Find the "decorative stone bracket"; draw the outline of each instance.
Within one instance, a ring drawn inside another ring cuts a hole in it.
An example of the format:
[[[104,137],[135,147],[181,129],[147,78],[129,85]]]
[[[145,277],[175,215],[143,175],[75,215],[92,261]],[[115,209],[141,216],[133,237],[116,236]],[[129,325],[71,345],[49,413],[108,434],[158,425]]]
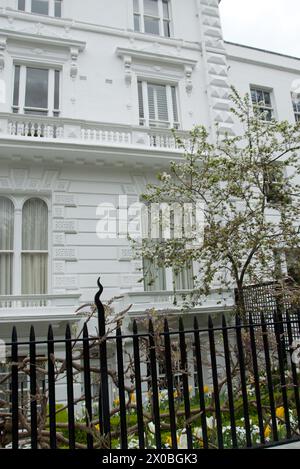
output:
[[[185,66],[185,71],[186,87],[186,91],[188,95],[191,95],[193,88],[192,76],[193,70],[191,66]]]
[[[129,56],[125,55],[123,60],[124,60],[125,77],[125,81],[127,86],[130,86],[132,82],[132,58]]]
[[[76,79],[76,78],[78,74],[78,62],[77,64],[79,53],[79,49],[75,47],[71,47],[70,50],[71,60],[70,75],[72,79]]]
[[[0,37],[0,72],[2,72],[5,66],[5,54],[7,43],[7,41],[5,37]]]

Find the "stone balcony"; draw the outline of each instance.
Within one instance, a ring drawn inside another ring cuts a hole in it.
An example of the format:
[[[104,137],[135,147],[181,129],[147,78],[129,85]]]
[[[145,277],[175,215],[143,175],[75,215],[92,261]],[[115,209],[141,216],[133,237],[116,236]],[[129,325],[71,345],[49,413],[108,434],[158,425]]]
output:
[[[234,295],[232,290],[221,290],[217,288],[211,290],[210,295],[197,304],[193,307],[185,307],[189,302],[190,291],[178,291],[175,296],[174,291],[134,292],[129,292],[123,296],[120,306],[122,310],[132,305],[127,315],[128,327],[130,328],[134,319],[139,320],[147,317],[147,311],[154,309],[158,315],[163,314],[176,321],[176,318],[183,316],[186,318],[185,323],[193,327],[193,319],[196,315],[200,325],[206,327],[208,315],[210,315],[219,322],[222,315],[232,312],[234,308]]]
[[[163,151],[169,151],[182,153],[182,149],[179,149],[173,134],[169,129],[138,127],[79,120],[59,117],[59,118],[50,117],[0,113],[0,139],[12,139],[17,141],[54,142],[60,143],[81,144],[101,146],[132,148],[137,147],[148,149]],[[188,132],[176,131],[177,135],[188,145]]]
[[[50,322],[56,329],[60,324],[70,323],[81,319],[75,312],[79,305],[80,294],[74,293],[67,294],[27,295],[0,295],[0,320],[1,330],[3,334],[9,336],[11,332],[12,325],[21,325],[30,327],[33,323],[39,326],[44,325],[44,334]]]

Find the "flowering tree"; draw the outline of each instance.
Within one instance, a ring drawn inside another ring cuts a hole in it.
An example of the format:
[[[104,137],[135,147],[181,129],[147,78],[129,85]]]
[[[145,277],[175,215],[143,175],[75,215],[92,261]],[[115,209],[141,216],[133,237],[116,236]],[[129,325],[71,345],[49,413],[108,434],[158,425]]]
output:
[[[239,135],[220,135],[217,131],[217,139],[213,143],[207,130],[202,126],[197,127],[191,132],[189,145],[176,137],[177,144],[184,152],[182,161],[170,163],[169,171],[159,174],[159,183],[149,185],[144,197],[148,205],[166,202],[175,203],[177,212],[188,203],[195,208],[192,219],[192,229],[176,235],[176,212],[171,220],[171,236],[154,240],[149,238],[135,244],[137,254],[161,267],[172,267],[177,274],[189,263],[196,262],[199,267],[195,275],[195,294],[207,295],[212,284],[216,282],[223,287],[236,287],[239,294],[239,307],[243,313],[243,286],[248,283],[279,279],[280,264],[287,250],[293,253],[299,246],[299,201],[300,187],[297,180],[299,176],[299,164],[297,152],[300,148],[300,123],[294,124],[267,119],[260,109],[253,109],[249,96],[242,97],[232,88],[233,114],[241,131]],[[203,238],[201,238],[201,227],[196,213],[200,208],[204,223]]]

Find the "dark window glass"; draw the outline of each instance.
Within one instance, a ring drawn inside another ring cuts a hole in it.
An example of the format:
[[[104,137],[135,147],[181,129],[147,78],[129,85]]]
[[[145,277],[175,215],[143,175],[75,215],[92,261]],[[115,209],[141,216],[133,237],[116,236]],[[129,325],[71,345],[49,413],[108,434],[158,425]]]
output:
[[[134,17],[134,31],[140,32],[140,15],[135,14]]]
[[[59,70],[55,70],[55,74],[54,89],[54,110],[59,110],[60,102],[59,97],[60,99],[60,92],[59,94],[60,88],[60,72]]]
[[[25,107],[33,108],[46,109],[48,108],[48,79],[49,71],[45,69],[40,69],[27,67],[26,86]]]
[[[31,9],[32,13],[35,13],[43,15],[48,15],[49,13],[49,0],[31,0]]]
[[[168,19],[170,18],[169,11],[169,1],[167,0],[163,0],[163,15],[164,19]]]
[[[15,67],[14,85],[13,102],[13,106],[18,106],[19,104],[19,97],[20,79],[20,67],[21,66],[17,65]]]
[[[151,34],[159,35],[160,34],[159,27],[159,19],[157,19],[149,17],[145,17],[144,20],[144,24],[145,32]]]
[[[163,23],[164,25],[164,36],[166,37],[170,37],[170,25],[169,21],[165,21],[165,19]]]
[[[18,0],[18,10],[25,11],[25,0]]]
[[[54,9],[54,16],[57,17],[61,17],[62,15],[62,0],[55,0]]]

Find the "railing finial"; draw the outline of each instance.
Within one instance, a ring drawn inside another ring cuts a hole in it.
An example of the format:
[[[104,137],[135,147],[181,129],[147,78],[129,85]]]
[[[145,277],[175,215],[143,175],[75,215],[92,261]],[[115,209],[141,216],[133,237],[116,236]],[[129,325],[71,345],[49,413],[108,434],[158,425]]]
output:
[[[101,304],[100,296],[102,295],[103,291],[103,286],[100,281],[101,279],[101,277],[99,277],[97,281],[97,283],[99,290],[96,294],[95,297],[95,303],[98,309],[99,309],[99,305],[101,307],[102,302]]]

